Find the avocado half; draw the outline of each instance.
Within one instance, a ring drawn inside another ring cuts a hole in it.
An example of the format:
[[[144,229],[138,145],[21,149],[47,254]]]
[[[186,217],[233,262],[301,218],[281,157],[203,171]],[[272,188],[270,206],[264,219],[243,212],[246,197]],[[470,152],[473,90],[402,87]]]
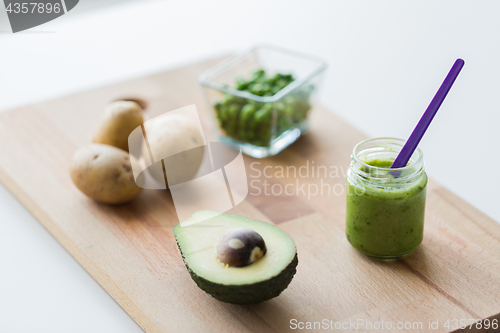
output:
[[[241,216],[211,211],[198,211],[188,220],[174,226],[174,233],[177,243],[185,264],[192,278],[200,288],[220,301],[236,304],[253,304],[268,300],[277,296],[289,285],[295,273],[298,262],[295,243],[285,232],[273,225]],[[221,235],[227,230],[236,227],[244,227],[252,229],[262,236],[267,246],[267,253],[255,262],[245,267],[226,267],[217,260],[216,245]]]

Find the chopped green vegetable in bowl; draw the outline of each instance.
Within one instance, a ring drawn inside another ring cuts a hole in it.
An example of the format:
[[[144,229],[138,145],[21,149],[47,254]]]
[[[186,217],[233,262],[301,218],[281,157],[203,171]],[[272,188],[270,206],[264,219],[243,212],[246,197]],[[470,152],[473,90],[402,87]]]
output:
[[[263,158],[277,154],[297,140],[308,128],[312,102],[319,91],[327,64],[318,58],[297,52],[266,44],[260,44],[238,53],[200,75],[199,79],[216,127],[216,134],[221,141],[247,155],[257,158]]]
[[[303,89],[287,95],[273,103],[264,103],[224,93],[222,99],[215,101],[214,106],[219,125],[226,135],[243,142],[264,147],[269,146],[273,137],[277,137],[284,132],[297,126],[306,120],[311,107],[309,98],[314,86],[310,85]],[[241,77],[236,78],[234,87],[238,90],[247,92],[257,96],[266,97],[274,95],[296,79],[290,74],[277,73],[273,75],[267,75],[264,70],[260,69],[253,72],[248,79]]]

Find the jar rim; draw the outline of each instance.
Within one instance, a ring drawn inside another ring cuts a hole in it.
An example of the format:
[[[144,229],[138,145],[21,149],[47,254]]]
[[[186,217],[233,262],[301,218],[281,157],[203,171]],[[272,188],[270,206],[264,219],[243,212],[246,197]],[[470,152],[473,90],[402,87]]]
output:
[[[352,157],[355,161],[368,168],[376,169],[381,170],[402,171],[409,170],[413,168],[423,160],[423,154],[422,150],[418,147],[416,148],[414,153],[418,152],[419,155],[415,162],[409,165],[403,167],[397,168],[387,168],[374,166],[366,163],[359,158],[357,152],[358,148],[364,144],[371,141],[382,140],[388,140],[392,141],[397,144],[401,143],[401,150],[406,142],[405,140],[393,137],[377,137],[375,138],[366,139],[356,144],[353,150]]]

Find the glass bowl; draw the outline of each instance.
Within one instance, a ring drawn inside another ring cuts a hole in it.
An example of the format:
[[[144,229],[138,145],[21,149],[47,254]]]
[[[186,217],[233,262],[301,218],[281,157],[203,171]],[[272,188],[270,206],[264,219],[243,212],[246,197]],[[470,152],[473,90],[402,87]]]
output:
[[[220,140],[236,148],[240,148],[242,152],[253,157],[261,158],[277,154],[296,140],[308,128],[308,119],[312,106],[312,101],[319,89],[323,74],[327,66],[325,62],[314,57],[268,45],[259,44],[234,56],[204,73],[199,78]]]

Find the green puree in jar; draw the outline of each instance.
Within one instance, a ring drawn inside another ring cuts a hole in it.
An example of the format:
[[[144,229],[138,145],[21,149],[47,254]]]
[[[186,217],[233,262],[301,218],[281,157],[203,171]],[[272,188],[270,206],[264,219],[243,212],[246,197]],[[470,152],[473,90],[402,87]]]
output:
[[[347,207],[346,216],[346,232],[349,242],[357,249],[365,254],[378,257],[391,258],[403,256],[410,253],[416,249],[422,241],[423,233],[427,177],[424,172],[419,179],[407,184],[392,186],[377,185],[354,181],[348,177]],[[372,160],[364,163],[375,167],[389,169],[394,160]]]

